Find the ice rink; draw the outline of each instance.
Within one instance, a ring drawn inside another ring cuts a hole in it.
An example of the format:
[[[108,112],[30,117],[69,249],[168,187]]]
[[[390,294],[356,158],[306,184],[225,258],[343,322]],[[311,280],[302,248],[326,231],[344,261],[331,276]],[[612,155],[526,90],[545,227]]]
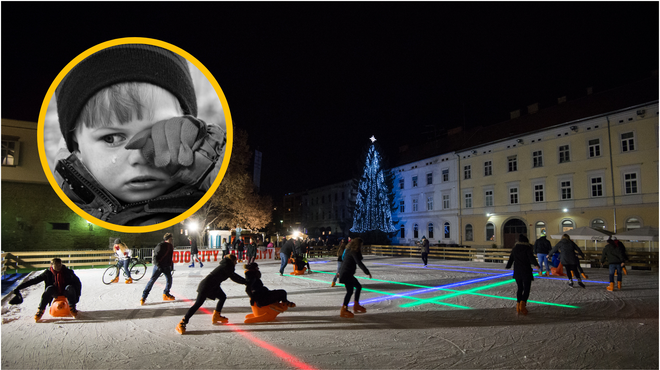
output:
[[[515,283],[503,264],[434,260],[424,269],[419,259],[365,256],[365,263],[374,277],[370,280],[358,269],[357,276],[363,286],[361,301],[368,311],[351,319],[339,318],[339,312],[345,292],[343,286],[329,286],[337,266],[334,258],[310,260],[314,273],[301,276],[288,275],[294,267],[288,264],[283,277],[278,274],[279,261],[260,262],[263,283],[270,289],[285,289],[297,306],[279,315],[275,322],[244,324],[245,315],[251,312],[244,287],[228,280],[221,285],[228,297],[222,313],[229,318],[229,324],[213,326],[210,314],[215,307],[215,301],[208,301],[189,322],[185,336],[174,330],[194,300],[198,282],[217,266],[217,262],[205,263],[203,268],[176,265],[171,293],[177,298],[172,302],[161,301],[165,278],[159,278],[144,307],[139,305],[140,295],[152,273],[150,268],[142,280],[126,286],[122,278],[118,284],[104,285],[101,280],[103,269],[77,270],[83,284],[79,318],[52,318],[47,312],[38,324],[33,319],[44,287],[42,283],[24,290],[24,304],[17,306],[2,305],[2,369],[420,369],[449,368],[472,369],[495,368],[518,369],[633,368],[658,369],[658,272],[629,270],[621,291],[607,292],[608,273],[607,269],[587,269],[586,289],[569,287],[565,277],[536,278],[532,285],[527,316],[516,316]],[[243,265],[239,264],[236,271],[242,275]]]

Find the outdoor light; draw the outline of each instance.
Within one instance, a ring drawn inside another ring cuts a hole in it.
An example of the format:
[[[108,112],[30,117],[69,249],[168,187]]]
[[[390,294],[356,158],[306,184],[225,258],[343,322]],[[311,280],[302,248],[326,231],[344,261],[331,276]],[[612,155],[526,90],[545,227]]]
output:
[[[568,212],[568,210],[569,209],[565,208],[564,207],[563,212],[567,213],[565,212]]]
[[[196,231],[198,228],[198,224],[195,222],[190,222],[188,225],[188,229],[191,231]]]
[[[298,238],[300,234],[300,232],[296,231],[293,232],[293,237],[296,238]]]

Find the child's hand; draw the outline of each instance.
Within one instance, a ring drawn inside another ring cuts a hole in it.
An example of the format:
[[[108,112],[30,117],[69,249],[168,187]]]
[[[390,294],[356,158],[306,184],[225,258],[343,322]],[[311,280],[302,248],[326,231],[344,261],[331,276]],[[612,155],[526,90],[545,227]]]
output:
[[[194,156],[193,152],[197,149],[206,133],[206,124],[202,121],[190,116],[184,116],[182,117],[174,117],[167,120],[156,122],[152,127],[137,134],[126,144],[125,148],[130,150],[135,149],[141,150],[146,159],[157,167],[177,166],[190,166],[194,160]]]

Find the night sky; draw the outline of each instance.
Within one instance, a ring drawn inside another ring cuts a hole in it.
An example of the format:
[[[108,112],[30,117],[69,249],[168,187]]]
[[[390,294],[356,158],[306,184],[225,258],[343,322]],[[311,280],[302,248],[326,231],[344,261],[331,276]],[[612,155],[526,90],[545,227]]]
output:
[[[2,117],[37,122],[40,105],[53,79],[68,62],[89,47],[115,38],[135,36],[159,39],[186,50],[206,66],[218,81],[229,103],[234,125],[248,131],[250,146],[263,152],[261,192],[272,195],[277,203],[283,194],[343,181],[354,175],[357,159],[374,134],[388,156],[393,157],[401,145],[418,143],[445,129],[492,124],[508,120],[509,112],[537,102],[544,106],[555,104],[558,97],[575,98],[584,95],[589,85],[597,92],[648,76],[658,68],[658,2],[458,3],[297,3],[107,3],[83,4],[75,2],[56,4],[2,2]]]

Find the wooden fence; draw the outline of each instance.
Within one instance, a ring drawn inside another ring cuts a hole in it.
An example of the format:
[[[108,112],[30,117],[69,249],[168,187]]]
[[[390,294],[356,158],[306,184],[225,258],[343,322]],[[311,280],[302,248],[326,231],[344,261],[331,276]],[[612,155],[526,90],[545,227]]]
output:
[[[93,250],[91,251],[44,251],[22,252],[10,252],[2,254],[2,270],[4,274],[7,270],[30,269],[35,269],[46,268],[50,266],[50,260],[56,257],[60,258],[65,265],[69,267],[92,266],[107,266],[115,263],[115,255],[113,250]]]
[[[474,248],[431,246],[430,249],[429,258],[433,258],[449,260],[460,260],[480,262],[504,262],[508,261],[510,253],[510,249],[496,248]],[[387,256],[401,256],[406,257],[421,258],[421,253],[419,247],[415,246],[373,245],[370,248],[372,254]],[[629,262],[626,263],[627,266],[650,268],[655,271],[658,269],[658,252],[652,252],[636,250],[627,251]],[[602,251],[584,251],[586,257],[581,260],[581,265],[589,265],[595,268],[602,267],[600,260],[602,255]]]

